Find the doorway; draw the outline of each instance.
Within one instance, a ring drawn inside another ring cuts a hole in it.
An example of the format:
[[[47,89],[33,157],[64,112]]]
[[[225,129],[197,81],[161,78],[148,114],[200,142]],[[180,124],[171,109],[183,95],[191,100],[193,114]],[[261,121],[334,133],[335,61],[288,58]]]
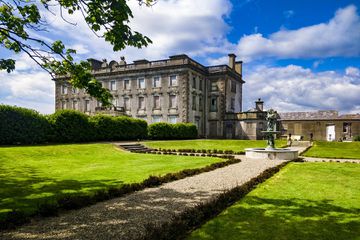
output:
[[[326,140],[329,141],[335,141],[336,138],[335,133],[335,125],[327,125],[326,128]]]

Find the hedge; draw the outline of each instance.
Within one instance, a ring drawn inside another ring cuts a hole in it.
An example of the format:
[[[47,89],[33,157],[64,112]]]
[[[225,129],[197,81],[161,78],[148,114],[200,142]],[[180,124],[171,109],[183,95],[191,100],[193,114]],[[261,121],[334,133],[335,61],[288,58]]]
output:
[[[50,125],[47,120],[46,117],[33,110],[28,109],[14,106],[0,105],[0,144],[4,145],[21,144],[31,144],[42,143],[47,142],[49,137],[50,131]]]
[[[198,133],[197,129],[195,125],[191,123],[178,123],[174,124],[164,123],[153,123],[155,124],[150,124],[148,128],[148,137],[151,139],[192,139],[197,138]]]
[[[353,140],[356,141],[360,141],[360,135],[358,135],[354,137]]]
[[[58,110],[54,114],[47,116],[52,128],[53,137],[52,142],[85,142],[93,140],[96,140],[94,134],[94,128],[92,128],[87,115],[78,111],[72,110]]]
[[[147,125],[146,121],[123,116],[119,117],[114,117],[106,115],[97,115],[90,118],[90,122],[96,131],[95,134],[97,140],[110,140],[114,141],[121,140],[142,139],[146,138],[147,134]]]

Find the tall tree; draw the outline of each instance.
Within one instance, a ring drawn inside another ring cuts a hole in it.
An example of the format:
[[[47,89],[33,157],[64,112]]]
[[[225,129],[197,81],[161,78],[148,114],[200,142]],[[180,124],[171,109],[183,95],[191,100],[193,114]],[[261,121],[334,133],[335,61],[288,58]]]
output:
[[[58,17],[70,24],[64,17],[63,13],[66,12],[71,15],[80,12],[88,26],[98,37],[103,38],[112,45],[115,52],[123,49],[127,46],[132,46],[140,48],[146,46],[151,43],[150,39],[138,32],[132,30],[129,26],[129,21],[133,16],[126,0],[18,0],[0,0],[0,49],[5,48],[13,52],[18,53],[23,52],[43,69],[48,72],[53,78],[57,75],[65,75],[69,76],[69,81],[74,87],[84,89],[92,96],[102,102],[105,107],[111,105],[112,96],[108,90],[103,88],[100,83],[92,76],[90,63],[86,61],[75,62],[74,59],[75,50],[66,48],[64,44],[60,39],[53,42],[47,42],[36,36],[43,31],[46,31],[47,25],[39,9],[40,6],[54,14],[53,9],[58,8],[59,15]],[[15,69],[15,60],[11,58],[8,59],[0,58],[0,70],[5,70],[9,73]],[[147,6],[154,4],[156,0],[132,0]]]

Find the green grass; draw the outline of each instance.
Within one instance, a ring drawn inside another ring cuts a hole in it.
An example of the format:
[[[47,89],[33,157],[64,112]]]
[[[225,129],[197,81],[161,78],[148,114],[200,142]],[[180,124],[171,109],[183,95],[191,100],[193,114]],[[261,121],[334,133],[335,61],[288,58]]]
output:
[[[229,240],[252,239],[299,239],[303,240],[354,239],[360,239],[360,165],[348,163],[290,163],[277,174],[251,192],[241,200],[191,234],[190,239],[225,239]]]
[[[128,153],[108,144],[73,144],[71,145],[35,146],[27,147],[0,147],[0,219],[4,217],[5,213],[13,209],[23,210],[27,214],[31,214],[36,210],[39,203],[52,200],[64,194],[90,194],[96,190],[128,183],[140,182],[152,175],[161,175],[172,172],[178,172],[184,169],[200,168],[215,162],[219,162],[224,160],[217,158],[191,157]]]
[[[200,150],[198,149],[215,150],[213,149],[220,150],[232,150],[236,152],[244,152],[244,148],[266,147],[266,140],[225,140],[203,139],[198,139],[196,140],[187,140],[165,141],[147,141],[142,143],[151,148],[176,149],[193,149]],[[280,140],[276,140],[276,147],[282,147],[286,145],[286,141]]]
[[[304,156],[313,157],[334,158],[360,159],[360,142],[324,142],[316,141],[318,142],[314,142],[314,144],[308,151],[303,154]]]

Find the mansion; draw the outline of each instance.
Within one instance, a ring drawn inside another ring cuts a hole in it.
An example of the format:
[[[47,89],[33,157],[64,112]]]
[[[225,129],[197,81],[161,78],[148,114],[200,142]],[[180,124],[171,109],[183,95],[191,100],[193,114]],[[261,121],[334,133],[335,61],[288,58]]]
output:
[[[229,65],[223,65],[206,67],[185,55],[172,56],[168,59],[155,61],[138,60],[128,65],[123,59],[118,62],[114,61],[108,62],[89,59],[92,65],[93,73],[97,80],[101,82],[103,86],[109,89],[113,96],[113,109],[104,109],[101,104],[82,90],[72,88],[67,82],[65,77],[59,77],[55,80],[56,86],[56,109],[72,109],[81,111],[91,115],[98,113],[103,113],[115,115],[121,114],[146,120],[148,123],[163,122],[175,123],[180,122],[193,122],[197,127],[201,137],[225,137],[225,120],[228,113],[242,112],[242,86],[244,82],[242,78],[242,61],[236,61],[235,54],[229,54]],[[235,128],[232,124],[231,135],[235,135]]]

